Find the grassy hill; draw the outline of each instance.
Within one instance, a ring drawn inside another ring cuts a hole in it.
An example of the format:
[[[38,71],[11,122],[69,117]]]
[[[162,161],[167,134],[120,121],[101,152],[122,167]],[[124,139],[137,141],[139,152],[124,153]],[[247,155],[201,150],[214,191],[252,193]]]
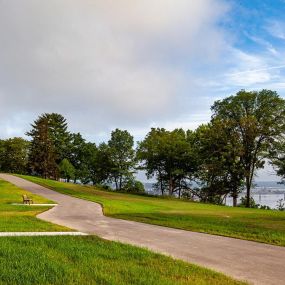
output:
[[[208,284],[219,285],[240,285],[245,283],[234,280],[222,274],[159,254],[141,248],[101,239],[95,236],[81,236],[17,237],[0,237],[0,285],[32,285],[91,284],[126,285],[139,284],[152,285],[193,284],[204,285]],[[60,231],[68,229],[38,219],[34,216],[50,207],[38,207],[19,205],[11,205],[11,203],[20,203],[22,194],[29,194],[38,203],[46,203],[51,202],[39,196],[32,194],[0,179],[0,232],[11,231]]]
[[[65,194],[99,203],[103,206],[104,214],[111,217],[124,219],[159,225],[187,230],[195,231],[244,239],[267,243],[276,245],[285,246],[285,212],[268,210],[237,208],[184,201],[176,199],[169,199],[134,195],[103,191],[89,186],[75,185],[71,183],[65,183],[51,180],[47,180],[36,177],[26,176],[20,176],[26,179]]]

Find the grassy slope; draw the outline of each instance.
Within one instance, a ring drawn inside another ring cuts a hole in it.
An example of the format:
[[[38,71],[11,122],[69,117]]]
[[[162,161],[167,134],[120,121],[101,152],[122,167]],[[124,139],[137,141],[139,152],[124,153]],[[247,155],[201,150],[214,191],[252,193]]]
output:
[[[13,284],[39,284],[43,285],[48,284],[111,284],[118,285],[137,284],[155,285],[190,284],[219,284],[224,285],[245,284],[234,280],[221,274],[158,254],[139,248],[115,242],[106,241],[93,236],[88,237],[28,237],[0,238],[0,284],[6,285]]]
[[[37,177],[21,176],[31,181],[53,189],[59,192],[67,194],[84,199],[100,203],[103,205],[105,215],[113,217],[166,226],[176,228],[221,235],[285,246],[285,212],[266,210],[239,208],[220,206],[182,201],[175,199],[165,199],[123,194],[103,191],[89,187],[58,182],[50,180],[45,180]]]
[[[35,216],[40,213],[50,208],[49,207],[45,207],[17,205],[11,205],[11,203],[22,203],[22,195],[26,194],[34,199],[34,202],[39,203],[49,203],[52,202],[39,196],[31,194],[3,180],[0,180],[0,232],[31,231],[64,231],[68,230],[67,228],[46,222],[36,218]]]
[[[112,284],[116,285],[125,284],[198,284],[212,284],[229,285],[246,284],[234,280],[219,273],[180,261],[136,247],[115,242],[106,241],[95,236],[81,237],[59,237],[0,237],[0,284],[10,285],[41,284]],[[0,231],[50,231],[63,230],[66,229],[37,219],[35,215],[49,208],[41,207],[15,206],[10,204],[20,202],[22,194],[31,194],[5,181],[0,180]],[[49,201],[37,195],[31,195],[37,203],[48,203]]]

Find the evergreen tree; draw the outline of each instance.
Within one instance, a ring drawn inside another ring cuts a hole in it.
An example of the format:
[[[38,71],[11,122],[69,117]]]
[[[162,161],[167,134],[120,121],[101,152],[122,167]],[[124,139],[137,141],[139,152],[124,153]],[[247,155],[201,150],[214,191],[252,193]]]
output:
[[[40,116],[32,125],[33,129],[26,135],[33,137],[30,145],[29,158],[29,167],[32,174],[36,174],[41,176],[45,178],[51,177],[56,179],[58,175],[58,167],[56,163],[56,150],[49,131],[49,122],[47,117]]]

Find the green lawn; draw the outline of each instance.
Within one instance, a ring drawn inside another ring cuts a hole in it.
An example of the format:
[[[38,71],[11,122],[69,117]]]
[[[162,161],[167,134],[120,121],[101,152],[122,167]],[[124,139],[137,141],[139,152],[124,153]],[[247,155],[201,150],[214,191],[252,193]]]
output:
[[[0,284],[6,285],[47,284],[59,285],[64,284],[112,284],[116,285],[139,284],[151,285],[168,284],[219,284],[224,285],[245,284],[213,271],[146,250],[141,248],[101,239],[95,236],[74,237],[70,236],[54,236],[50,237],[0,237]],[[34,216],[50,207],[16,206],[10,203],[21,203],[22,194],[27,194],[33,198],[36,203],[47,203],[52,202],[23,190],[5,181],[0,180],[0,232],[11,231],[57,231],[67,230],[66,228],[42,221]]]
[[[30,231],[65,231],[69,229],[63,227],[40,220],[35,217],[38,214],[50,208],[51,207],[15,205],[12,205],[12,203],[22,203],[22,195],[26,194],[30,197],[32,197],[35,203],[50,203],[52,202],[39,196],[32,194],[17,187],[5,181],[0,179],[0,232],[12,232],[19,231],[23,232]]]
[[[180,261],[136,247],[115,242],[107,241],[94,236],[82,237],[72,237],[18,237],[0,238],[0,284],[6,285],[13,284],[24,285],[67,284],[100,284],[129,285],[137,284],[154,285],[193,284],[197,285],[202,284],[219,284],[223,285],[246,284],[234,280],[219,273]]]
[[[237,208],[182,201],[175,199],[165,199],[110,192],[100,190],[90,187],[65,183],[28,176],[21,176],[31,181],[42,185],[63,193],[102,204],[104,209],[104,214],[111,217],[124,219],[160,225],[187,230],[202,232],[250,240],[262,242],[276,245],[285,246],[285,212],[255,209]]]

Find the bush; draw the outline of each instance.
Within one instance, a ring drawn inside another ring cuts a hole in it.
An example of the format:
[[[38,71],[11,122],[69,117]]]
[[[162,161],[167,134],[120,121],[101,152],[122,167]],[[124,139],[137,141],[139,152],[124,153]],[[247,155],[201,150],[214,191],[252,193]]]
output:
[[[277,203],[276,208],[280,211],[285,211],[285,201],[282,199],[278,200]]]
[[[250,198],[250,202],[249,207],[252,208],[259,208],[260,205],[255,203],[254,199],[251,197]],[[241,197],[241,201],[239,205],[237,206],[242,207],[246,207],[247,199],[247,197]]]
[[[140,193],[145,193],[145,189],[143,183],[134,179],[129,179],[131,180],[128,180],[123,189],[122,188],[123,192],[132,193],[137,193],[142,194]]]

